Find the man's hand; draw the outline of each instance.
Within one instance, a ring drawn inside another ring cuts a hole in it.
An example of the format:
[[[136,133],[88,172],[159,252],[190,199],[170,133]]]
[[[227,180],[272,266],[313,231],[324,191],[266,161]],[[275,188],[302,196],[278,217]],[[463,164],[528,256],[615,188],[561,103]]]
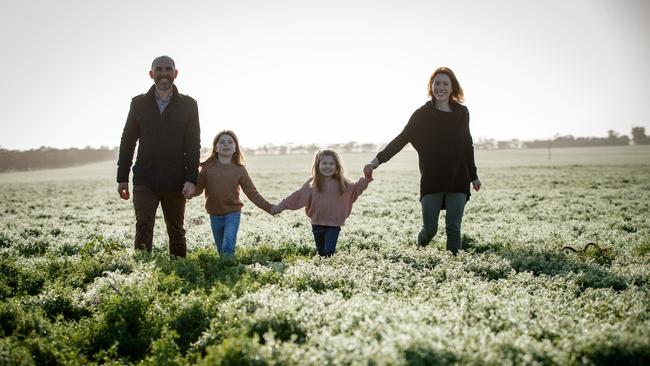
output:
[[[196,190],[196,186],[194,183],[190,182],[185,182],[183,186],[182,193],[184,197],[188,200],[192,198],[193,197]]]
[[[119,182],[118,185],[117,191],[122,199],[127,200],[131,197],[130,196],[128,185],[128,182]]]

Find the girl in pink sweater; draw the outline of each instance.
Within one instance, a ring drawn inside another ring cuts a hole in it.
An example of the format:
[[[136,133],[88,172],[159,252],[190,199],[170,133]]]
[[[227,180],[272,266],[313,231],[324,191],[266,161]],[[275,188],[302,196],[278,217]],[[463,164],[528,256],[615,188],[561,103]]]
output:
[[[271,213],[276,214],[286,209],[296,210],[305,207],[305,212],[310,219],[318,253],[321,256],[330,256],[334,254],[338,237],[341,229],[350,213],[354,202],[367,187],[372,178],[361,177],[355,184],[345,178],[338,154],[332,150],[322,150],[316,153],[312,168],[311,178],[299,189],[291,194],[277,205],[272,208]]]

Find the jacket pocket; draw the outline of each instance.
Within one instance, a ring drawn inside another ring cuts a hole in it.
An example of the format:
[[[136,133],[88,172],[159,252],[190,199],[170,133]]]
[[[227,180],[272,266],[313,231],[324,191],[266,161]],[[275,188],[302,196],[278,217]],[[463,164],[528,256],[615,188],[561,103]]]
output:
[[[183,136],[185,131],[186,125],[186,120],[182,119],[172,119],[168,121],[165,122],[169,125],[167,127],[174,136]]]
[[[138,124],[140,131],[140,137],[150,137],[154,135],[156,130],[157,120],[154,116],[149,115],[141,115],[136,117],[136,121]]]
[[[151,172],[152,168],[152,163],[151,161],[147,159],[142,157],[137,157],[136,162],[133,167],[133,173],[137,175],[144,174],[148,174]]]

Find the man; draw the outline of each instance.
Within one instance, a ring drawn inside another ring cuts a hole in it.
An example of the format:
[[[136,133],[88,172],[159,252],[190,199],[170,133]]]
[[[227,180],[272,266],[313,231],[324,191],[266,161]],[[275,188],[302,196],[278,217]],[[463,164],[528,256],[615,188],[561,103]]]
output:
[[[147,93],[133,97],[121,139],[117,174],[118,192],[121,198],[126,200],[130,198],[128,182],[135,146],[138,141],[138,150],[136,162],[133,168],[133,201],[136,217],[135,249],[152,251],[153,233],[157,206],[161,203],[169,239],[170,256],[186,257],[185,231],[183,227],[185,204],[186,200],[193,196],[197,181],[200,150],[200,131],[197,102],[190,97],[179,93],[174,83],[178,73],[173,60],[167,56],[160,56],[153,60],[149,74],[154,83]]]

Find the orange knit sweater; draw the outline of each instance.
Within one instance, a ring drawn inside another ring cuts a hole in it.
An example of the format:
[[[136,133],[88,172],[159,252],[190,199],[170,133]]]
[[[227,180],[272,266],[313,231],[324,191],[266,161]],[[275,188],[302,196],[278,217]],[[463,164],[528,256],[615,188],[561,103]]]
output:
[[[195,196],[199,195],[205,190],[206,201],[205,206],[207,212],[212,215],[223,215],[241,210],[243,203],[239,197],[240,187],[249,199],[258,207],[266,212],[270,212],[271,204],[258,192],[249,175],[245,167],[232,163],[228,164],[224,164],[215,159],[201,166],[199,173]]]

